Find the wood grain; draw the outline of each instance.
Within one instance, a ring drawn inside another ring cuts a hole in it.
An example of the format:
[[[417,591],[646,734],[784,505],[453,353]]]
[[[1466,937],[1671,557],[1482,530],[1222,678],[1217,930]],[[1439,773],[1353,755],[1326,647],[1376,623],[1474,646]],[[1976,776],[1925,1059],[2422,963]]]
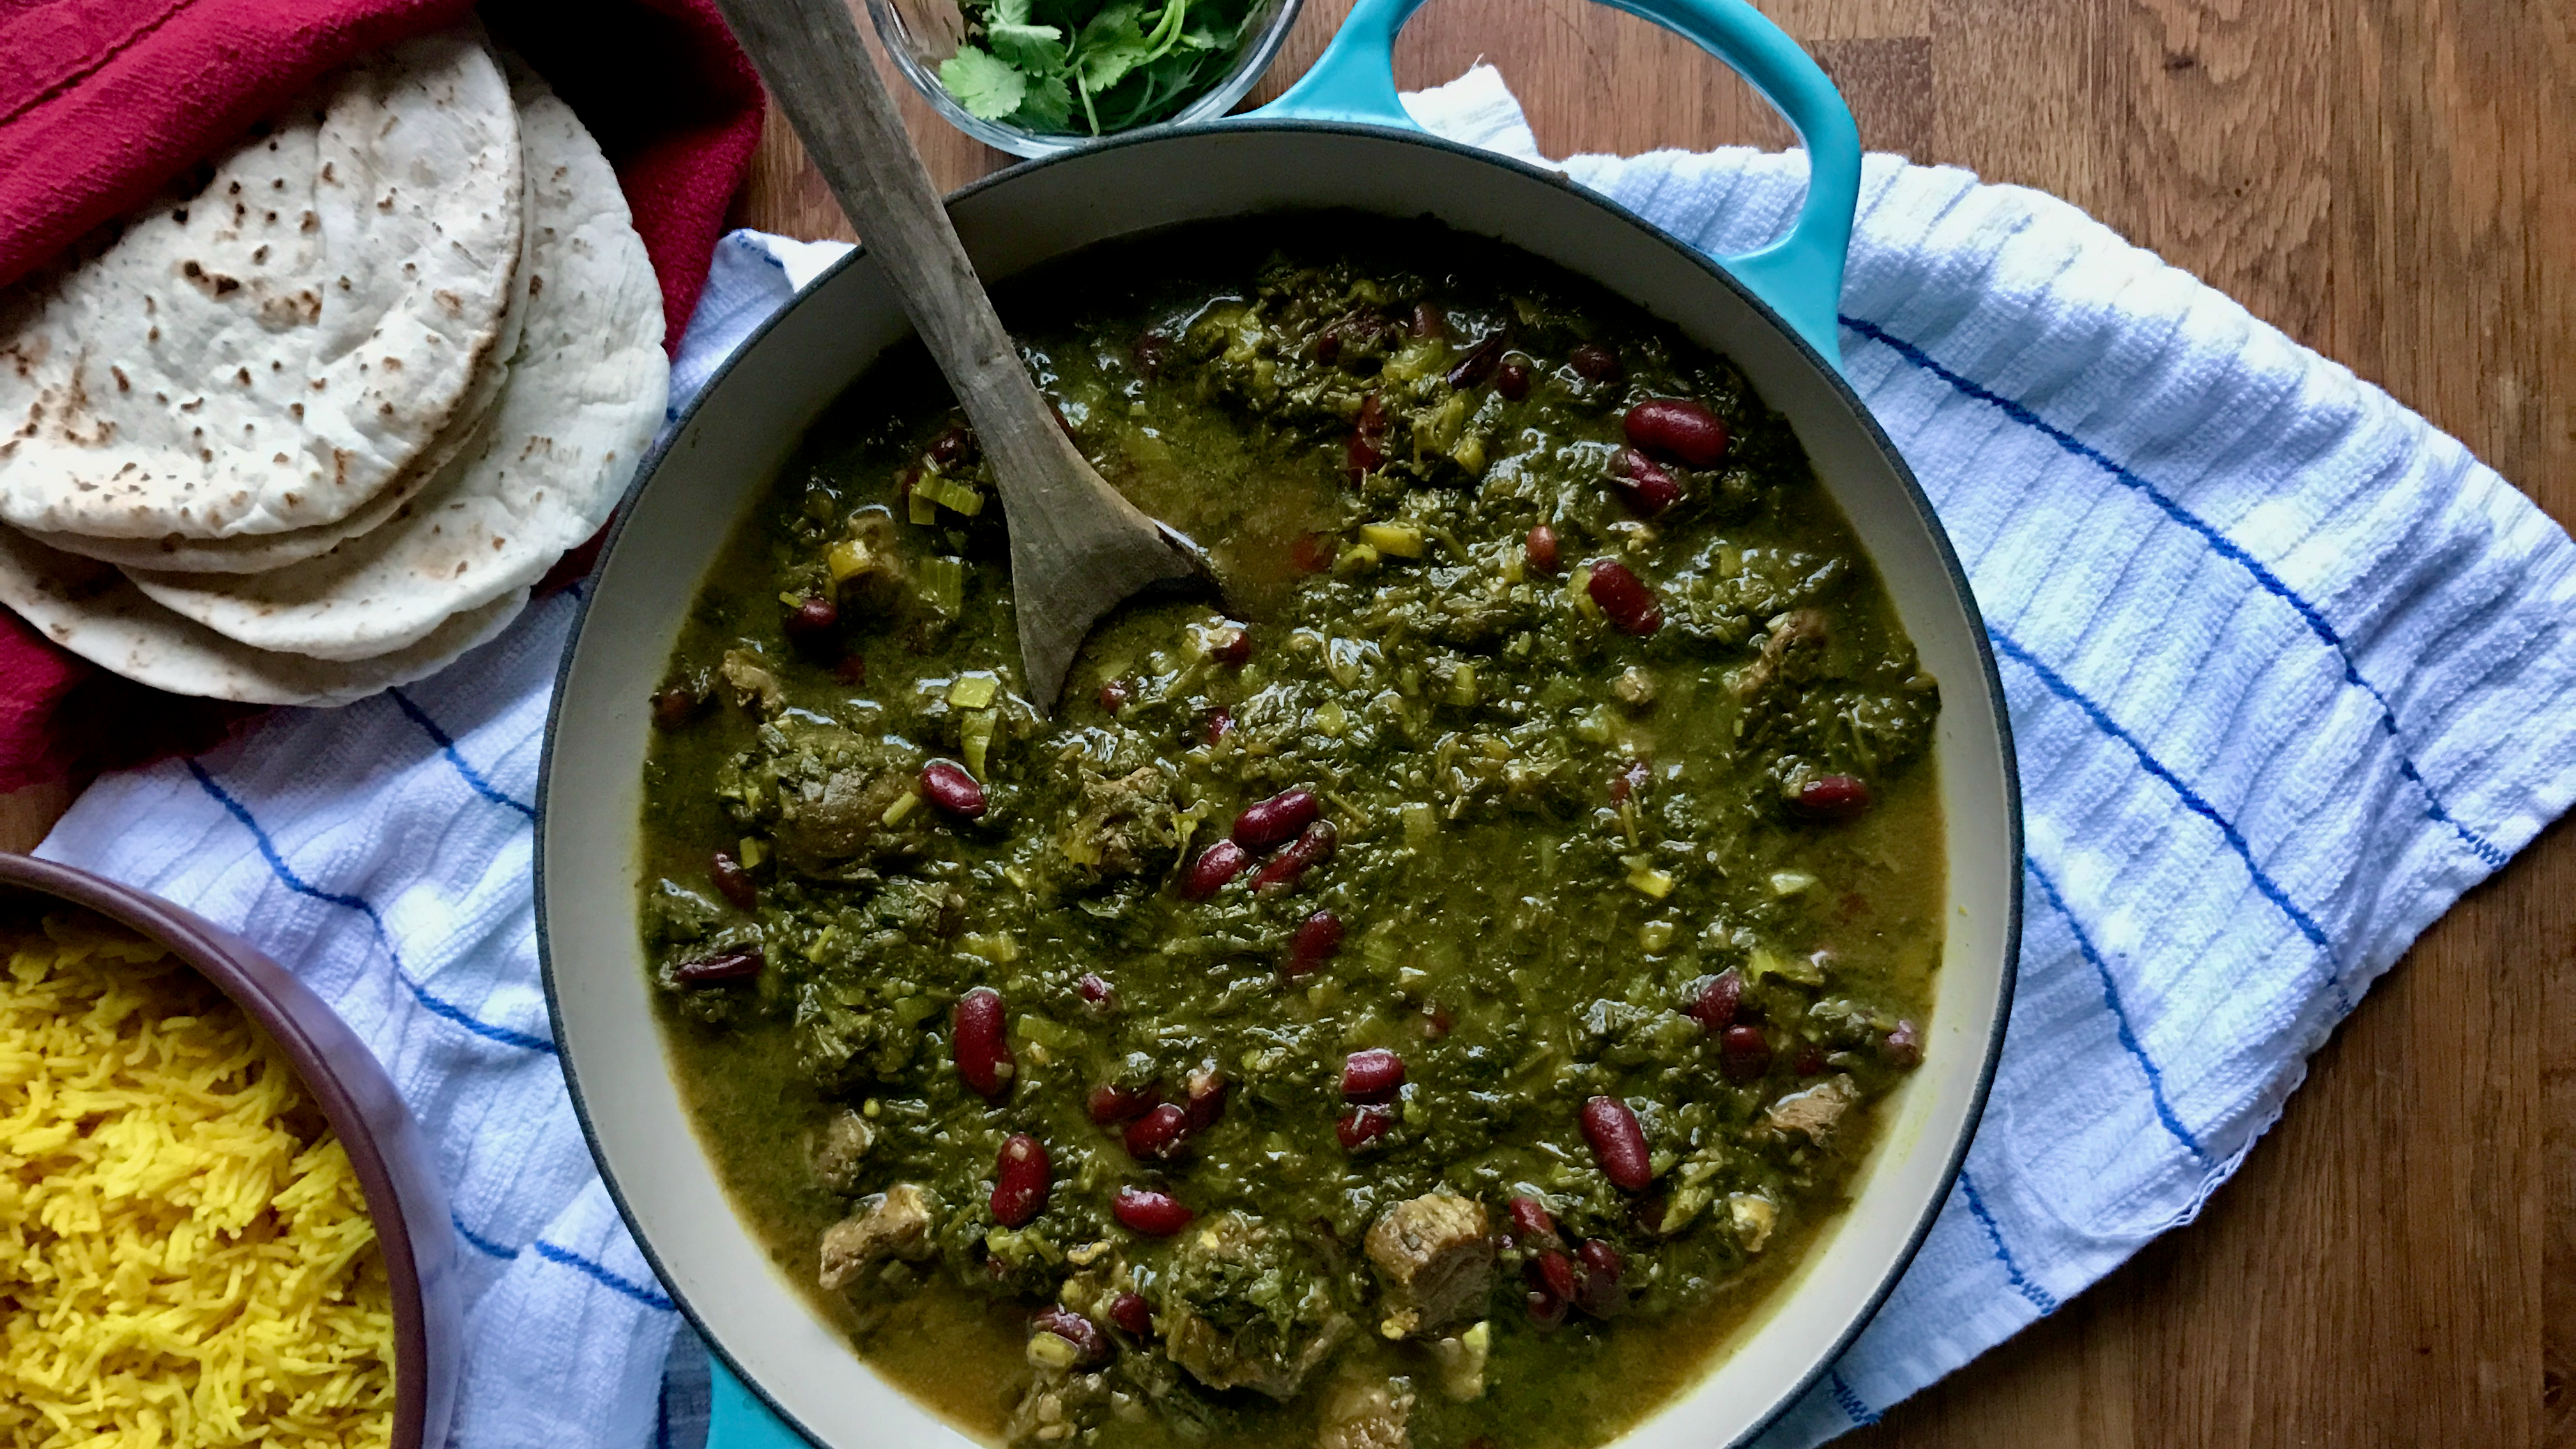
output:
[[[2055,192],[2208,281],[2449,429],[2564,523],[2576,516],[2576,10],[2549,0],[1759,0],[1845,88],[1867,145]],[[2576,1444],[2576,960],[2576,836],[2559,829],[2438,923],[2320,1052],[2283,1118],[2194,1225],[2165,1237],[2093,1291],[1848,1441],[1857,1445],[2017,1449],[2021,1446]],[[1635,19],[1580,0],[1431,0],[1398,45],[1400,83],[1435,84],[1483,58],[1503,68],[1549,154],[1787,142],[1787,128],[1713,59]],[[801,235],[849,235],[776,129],[743,219]],[[906,99],[941,183],[959,185],[999,163]],[[1309,65],[1349,0],[1313,0],[1255,102],[1269,98]]]

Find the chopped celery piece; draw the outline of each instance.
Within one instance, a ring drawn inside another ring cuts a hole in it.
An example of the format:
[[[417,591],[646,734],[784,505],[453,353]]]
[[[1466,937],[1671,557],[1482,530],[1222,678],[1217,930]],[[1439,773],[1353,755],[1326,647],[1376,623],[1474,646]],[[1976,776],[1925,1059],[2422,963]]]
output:
[[[917,793],[906,793],[895,800],[881,815],[880,824],[890,828],[899,824],[917,807],[920,798]]]
[[[1391,523],[1368,523],[1361,526],[1360,533],[1365,545],[1386,556],[1418,560],[1424,553],[1424,535],[1419,528],[1411,524]]]
[[[928,486],[935,475],[926,475],[915,483],[907,502],[907,516],[912,524],[924,526],[934,525],[938,519],[937,501]]]
[[[837,925],[827,925],[805,949],[804,954],[809,961],[822,962],[832,945],[838,938],[839,930]]]
[[[1660,953],[1670,946],[1676,934],[1676,927],[1670,921],[1650,921],[1640,928],[1640,947],[1648,954]]]
[[[1428,846],[1435,837],[1438,829],[1438,819],[1434,807],[1426,802],[1409,802],[1400,806],[1398,811],[1408,846],[1418,849]]]
[[[962,751],[968,771],[979,781],[988,778],[987,769],[989,749],[995,732],[996,716],[990,709],[978,709],[967,714],[960,725]]]
[[[940,556],[923,561],[920,570],[922,589],[927,600],[941,612],[952,615],[962,611],[965,580],[965,566],[963,560],[952,556]]]
[[[1310,717],[1311,726],[1317,731],[1329,737],[1339,738],[1348,726],[1347,712],[1338,700],[1327,700],[1313,711]]]
[[[1364,543],[1345,550],[1332,566],[1335,577],[1347,577],[1373,569],[1381,560],[1380,551],[1375,547]]]
[[[739,842],[737,859],[744,869],[757,868],[767,857],[767,845],[757,837],[742,837]]]
[[[1448,694],[1448,702],[1455,707],[1471,707],[1476,704],[1478,697],[1478,681],[1474,664],[1461,662],[1453,673]]]
[[[854,576],[871,570],[878,562],[864,543],[856,539],[848,539],[835,544],[827,553],[826,559],[828,571],[834,583],[838,584]]]
[[[1652,899],[1660,900],[1669,896],[1676,881],[1671,873],[1652,867],[1640,865],[1632,868],[1625,881],[1629,886]]]
[[[988,672],[977,671],[961,675],[952,681],[947,697],[949,704],[970,709],[983,709],[992,706],[998,692],[999,682],[996,676]]]
[[[1007,933],[970,933],[960,936],[960,946],[967,952],[995,964],[1008,964],[1018,959],[1021,954],[1017,938]]]

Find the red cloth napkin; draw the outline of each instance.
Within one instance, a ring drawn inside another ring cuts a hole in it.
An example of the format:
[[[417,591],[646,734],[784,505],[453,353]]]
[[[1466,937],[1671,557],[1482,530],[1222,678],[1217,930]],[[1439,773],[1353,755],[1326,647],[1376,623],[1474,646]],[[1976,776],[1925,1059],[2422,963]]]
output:
[[[336,66],[376,48],[456,24],[476,10],[469,0],[0,0],[0,287],[16,281],[93,226],[139,205],[179,171],[213,153]],[[748,167],[765,110],[760,84],[708,0],[494,0],[480,12],[497,37],[519,49],[582,117],[612,161],[662,284],[672,346],[691,315],[730,201]],[[117,679],[52,647],[14,615],[0,609],[0,791],[206,745],[256,710],[179,699]]]

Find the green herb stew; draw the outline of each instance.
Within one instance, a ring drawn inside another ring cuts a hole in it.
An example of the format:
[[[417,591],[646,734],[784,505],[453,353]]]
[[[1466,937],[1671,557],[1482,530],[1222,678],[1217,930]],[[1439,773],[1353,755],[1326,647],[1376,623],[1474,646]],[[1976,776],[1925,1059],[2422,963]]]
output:
[[[654,707],[641,911],[674,1061],[705,1144],[776,1261],[882,1372],[977,1436],[1008,1443],[1566,1449],[1604,1442],[1704,1371],[1829,1221],[1919,1048],[1941,936],[1942,843],[1930,742],[1939,696],[1792,433],[1727,362],[1586,282],[1433,225],[1332,214],[1206,227],[1087,254],[1022,280],[1003,297],[1027,361],[1082,447],[1129,497],[1212,547],[1228,601],[1136,601],[1095,634],[1051,720],[1021,696],[1001,510],[972,434],[912,343],[874,367],[816,427],[711,570]]]

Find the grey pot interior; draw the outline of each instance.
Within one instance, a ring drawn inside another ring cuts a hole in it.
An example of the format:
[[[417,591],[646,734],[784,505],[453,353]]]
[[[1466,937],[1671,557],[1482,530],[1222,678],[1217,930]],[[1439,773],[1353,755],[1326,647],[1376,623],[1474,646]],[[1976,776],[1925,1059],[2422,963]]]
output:
[[[1855,1178],[1853,1206],[1704,1375],[1620,1441],[1635,1446],[1727,1444],[1755,1432],[1820,1374],[1892,1286],[1946,1195],[1985,1096],[2011,990],[2020,900],[2020,813],[2000,685],[1966,581],[1918,487],[1840,377],[1708,259],[1563,179],[1458,147],[1390,132],[1297,123],[1239,123],[1106,145],[1006,172],[958,196],[952,214],[981,271],[994,280],[1092,243],[1198,220],[1290,209],[1344,207],[1402,217],[1430,214],[1461,230],[1496,237],[1609,287],[1733,358],[1798,432],[1823,482],[1851,520],[1944,697],[1936,747],[1947,815],[1949,932],[1922,1066],[1895,1100],[1882,1141]],[[873,1374],[782,1278],[728,1205],[667,1073],[637,931],[638,826],[649,704],[699,582],[743,510],[834,397],[909,327],[878,268],[858,255],[815,284],[713,382],[629,500],[563,667],[544,771],[538,855],[541,938],[556,1029],[579,1109],[613,1193],[662,1277],[719,1353],[784,1416],[833,1449],[954,1442],[963,1436]]]

